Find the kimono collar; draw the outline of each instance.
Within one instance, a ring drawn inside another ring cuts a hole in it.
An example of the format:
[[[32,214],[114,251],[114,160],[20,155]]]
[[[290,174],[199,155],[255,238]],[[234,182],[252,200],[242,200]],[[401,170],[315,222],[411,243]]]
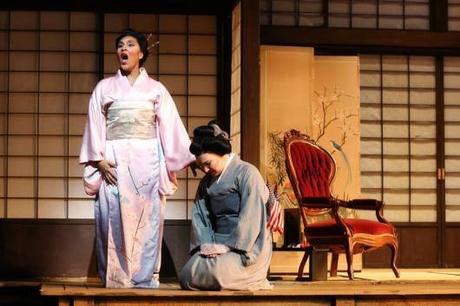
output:
[[[217,183],[219,183],[220,179],[222,178],[224,174],[231,162],[235,155],[235,153],[230,153],[229,157],[225,165],[223,170],[222,171],[216,182]]]
[[[143,79],[146,77],[148,77],[148,74],[145,68],[140,66],[139,71],[140,72],[134,84],[136,84],[140,78]],[[121,79],[126,79],[126,81],[128,81],[126,76],[123,75],[121,71],[121,69],[118,69],[116,76],[116,78]]]

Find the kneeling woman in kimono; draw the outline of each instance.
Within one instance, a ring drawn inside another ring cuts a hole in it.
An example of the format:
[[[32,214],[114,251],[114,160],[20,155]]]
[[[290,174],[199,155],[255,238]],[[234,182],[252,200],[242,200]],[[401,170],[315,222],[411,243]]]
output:
[[[272,254],[272,241],[270,231],[266,228],[267,220],[266,205],[269,193],[264,181],[256,167],[242,160],[235,154],[231,153],[231,145],[227,134],[214,124],[196,128],[190,150],[195,156],[198,164],[206,174],[200,183],[192,212],[191,257],[180,273],[180,284],[183,289],[216,290],[228,289],[233,290],[247,290],[270,289],[271,286],[266,278]]]

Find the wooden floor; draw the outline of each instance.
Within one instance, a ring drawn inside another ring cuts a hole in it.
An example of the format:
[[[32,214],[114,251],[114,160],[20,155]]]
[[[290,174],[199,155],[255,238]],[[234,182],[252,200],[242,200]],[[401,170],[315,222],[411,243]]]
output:
[[[381,270],[367,269],[360,273],[355,273],[356,280],[350,282],[344,273],[339,273],[338,277],[331,278],[326,281],[315,282],[295,281],[293,276],[285,276],[279,277],[272,281],[273,289],[261,291],[189,291],[181,290],[176,282],[163,282],[159,289],[107,289],[94,282],[78,283],[69,283],[49,282],[42,284],[41,295],[59,297],[59,306],[72,305],[182,305],[239,305],[248,303],[258,305],[340,305],[344,306],[357,305],[460,305],[460,269],[401,270],[401,278],[397,280],[389,269]]]

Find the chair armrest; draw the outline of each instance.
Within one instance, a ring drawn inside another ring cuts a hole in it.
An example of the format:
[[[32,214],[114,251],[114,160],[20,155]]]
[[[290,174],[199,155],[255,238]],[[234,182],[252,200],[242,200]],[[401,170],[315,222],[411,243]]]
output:
[[[389,223],[383,216],[383,212],[384,202],[379,200],[373,199],[354,199],[347,202],[345,207],[353,209],[370,210],[375,210],[376,214],[376,217],[379,222],[385,223]]]
[[[379,210],[384,206],[384,202],[374,199],[354,199],[352,200],[347,202],[346,207],[349,208],[355,209],[370,210]]]
[[[333,208],[336,204],[334,198],[328,197],[304,197],[306,198],[302,198],[301,205],[309,208],[320,209],[329,209]]]

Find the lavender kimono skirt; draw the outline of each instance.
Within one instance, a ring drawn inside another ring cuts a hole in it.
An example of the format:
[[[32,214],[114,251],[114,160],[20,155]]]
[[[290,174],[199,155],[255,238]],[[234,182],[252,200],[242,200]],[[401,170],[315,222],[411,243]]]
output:
[[[160,162],[164,162],[162,150],[156,135],[155,124],[155,116],[153,105],[150,101],[114,101],[107,110],[107,134],[105,158],[116,164],[117,186],[109,185],[102,181],[95,204],[96,234],[96,243],[99,275],[107,287],[118,288],[128,288],[132,287],[147,288],[155,288],[159,286],[159,276],[163,224],[164,204],[159,195],[159,172]]]

